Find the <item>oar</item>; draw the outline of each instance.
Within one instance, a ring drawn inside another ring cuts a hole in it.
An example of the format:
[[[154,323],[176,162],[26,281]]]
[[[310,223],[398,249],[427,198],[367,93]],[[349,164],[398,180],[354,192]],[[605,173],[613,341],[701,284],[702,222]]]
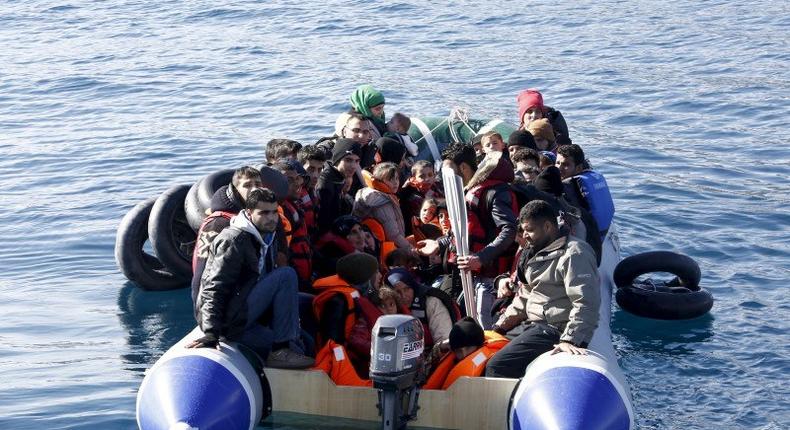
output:
[[[444,186],[446,202],[451,224],[453,234],[455,238],[457,253],[458,256],[469,256],[466,203],[465,204],[462,179],[449,167],[442,167],[442,178]],[[467,270],[461,270],[461,280],[464,297],[466,314],[478,321],[480,320],[477,314],[474,286],[471,273]]]

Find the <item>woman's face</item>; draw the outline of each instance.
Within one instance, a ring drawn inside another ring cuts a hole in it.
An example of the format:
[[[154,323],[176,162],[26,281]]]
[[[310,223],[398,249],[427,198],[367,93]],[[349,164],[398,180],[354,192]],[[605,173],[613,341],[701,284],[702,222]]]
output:
[[[377,105],[370,108],[372,114],[376,117],[380,117],[383,115],[384,111],[385,104],[383,103],[378,105]]]
[[[543,113],[541,109],[537,107],[530,107],[524,114],[522,120],[525,126],[531,122],[535,120],[543,118]]]
[[[366,240],[364,231],[359,224],[355,224],[352,228],[346,238],[352,245],[358,251],[363,251],[365,248]]]
[[[400,296],[401,298],[401,302],[404,306],[409,307],[413,301],[414,297],[414,292],[412,288],[403,282],[397,282],[393,287]]]

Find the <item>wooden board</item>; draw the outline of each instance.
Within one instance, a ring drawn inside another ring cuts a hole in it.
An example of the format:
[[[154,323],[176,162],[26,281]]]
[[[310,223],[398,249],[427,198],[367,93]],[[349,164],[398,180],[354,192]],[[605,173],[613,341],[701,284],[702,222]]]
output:
[[[518,381],[517,379],[477,378],[462,377],[447,390],[420,390],[418,418],[409,425],[449,429],[507,428],[507,413],[511,395]],[[324,372],[314,370],[300,371],[266,368],[265,372],[271,386],[274,410],[332,417],[338,417],[374,421],[379,421],[377,405],[378,398],[376,389],[361,387],[337,386]]]

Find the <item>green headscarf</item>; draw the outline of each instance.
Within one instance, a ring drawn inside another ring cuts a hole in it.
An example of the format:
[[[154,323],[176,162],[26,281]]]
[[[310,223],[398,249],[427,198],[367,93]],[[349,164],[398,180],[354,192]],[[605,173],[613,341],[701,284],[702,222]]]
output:
[[[372,107],[385,103],[385,99],[383,94],[370,85],[361,85],[353,92],[350,98],[351,104],[355,111],[372,120],[378,126],[384,126],[385,118],[384,112],[380,117],[374,117],[370,109]]]

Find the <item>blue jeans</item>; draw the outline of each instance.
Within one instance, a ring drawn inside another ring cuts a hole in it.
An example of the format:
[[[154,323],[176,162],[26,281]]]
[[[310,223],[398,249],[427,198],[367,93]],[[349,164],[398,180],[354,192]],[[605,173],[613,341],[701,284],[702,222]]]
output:
[[[247,297],[247,324],[240,340],[260,354],[265,355],[271,348],[272,343],[290,342],[301,349],[299,314],[298,278],[293,268],[283,267],[276,269],[260,278]],[[270,307],[272,311],[272,321],[270,327],[266,327],[257,321]]]
[[[474,280],[475,284],[476,302],[477,311],[479,316],[482,327],[486,330],[490,330],[494,323],[493,318],[491,315],[491,310],[496,299],[496,292],[494,289],[493,279],[489,278],[476,278]]]

